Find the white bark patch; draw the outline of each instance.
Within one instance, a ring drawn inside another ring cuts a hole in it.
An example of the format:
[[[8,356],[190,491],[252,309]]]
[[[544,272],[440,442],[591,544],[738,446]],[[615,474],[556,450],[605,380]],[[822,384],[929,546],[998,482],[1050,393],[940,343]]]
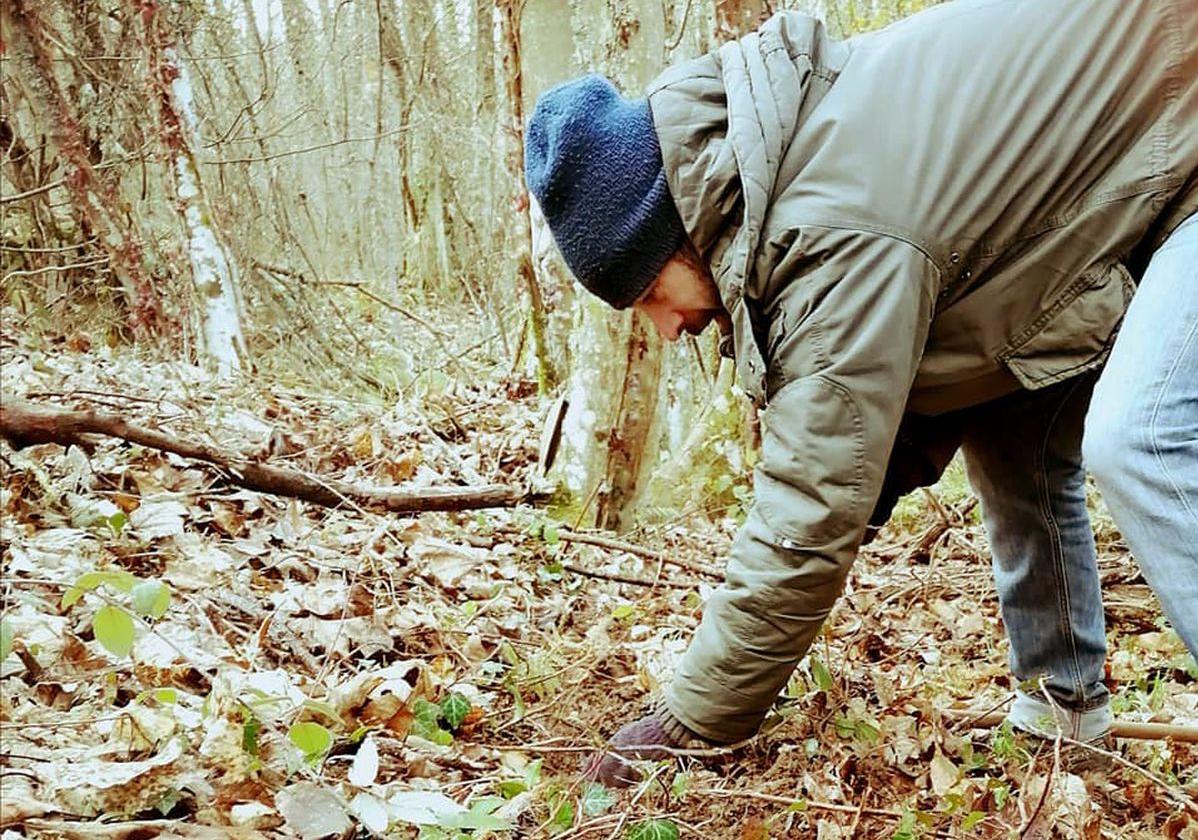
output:
[[[207,203],[195,164],[194,153],[198,136],[198,126],[189,74],[172,48],[164,50],[164,59],[176,68],[178,74],[171,84],[171,95],[182,133],[180,147],[174,162],[176,186],[188,235],[188,248],[193,277],[203,308],[203,329],[206,352],[222,377],[230,376],[241,368],[246,349],[238,304],[235,268],[210,223]]]

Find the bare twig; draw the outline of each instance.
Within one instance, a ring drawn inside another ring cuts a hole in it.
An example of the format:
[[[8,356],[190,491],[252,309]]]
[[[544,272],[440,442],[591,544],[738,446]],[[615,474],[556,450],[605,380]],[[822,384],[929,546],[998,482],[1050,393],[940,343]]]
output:
[[[606,549],[623,552],[658,562],[664,562],[710,578],[722,579],[724,575],[718,570],[685,561],[672,556],[665,552],[648,548],[624,541],[595,534],[587,534],[567,529],[558,529],[558,538],[564,541],[587,544]]]
[[[1198,743],[1198,726],[1115,720],[1111,728],[1111,734],[1118,738],[1145,740],[1171,740],[1188,743]],[[951,720],[966,721],[967,725],[961,728],[992,728],[1001,724],[1005,718],[1005,713],[988,711],[979,716],[977,712],[963,709],[948,709],[941,713]]]

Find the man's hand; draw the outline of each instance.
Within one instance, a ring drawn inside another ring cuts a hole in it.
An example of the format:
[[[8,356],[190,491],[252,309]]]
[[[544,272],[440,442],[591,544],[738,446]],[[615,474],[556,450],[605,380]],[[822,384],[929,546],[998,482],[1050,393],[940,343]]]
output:
[[[630,759],[659,760],[671,757],[671,750],[695,745],[696,738],[664,708],[660,707],[651,713],[620,728],[613,737],[605,751],[592,756],[586,761],[583,772],[585,778],[613,788],[627,787],[640,781],[641,775],[631,766]]]

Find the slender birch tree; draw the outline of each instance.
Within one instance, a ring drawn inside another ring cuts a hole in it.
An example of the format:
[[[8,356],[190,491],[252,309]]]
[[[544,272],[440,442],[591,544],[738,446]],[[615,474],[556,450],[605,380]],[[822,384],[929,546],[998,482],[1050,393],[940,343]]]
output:
[[[196,149],[200,146],[192,85],[186,66],[179,58],[173,33],[161,10],[152,9],[146,18],[152,87],[158,96],[163,141],[171,157],[171,167],[179,209],[187,236],[189,261],[200,304],[205,353],[221,376],[228,376],[248,365],[249,357],[243,332],[235,263],[217,234],[211,209],[197,165]]]

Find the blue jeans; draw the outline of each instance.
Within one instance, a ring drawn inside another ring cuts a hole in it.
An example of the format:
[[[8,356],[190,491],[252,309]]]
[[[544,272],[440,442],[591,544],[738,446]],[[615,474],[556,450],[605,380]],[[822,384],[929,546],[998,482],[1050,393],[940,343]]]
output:
[[[1024,391],[963,413],[963,450],[970,482],[981,501],[1002,615],[1010,641],[1010,668],[1021,684],[1008,717],[1017,728],[1054,735],[1057,729],[1077,740],[1097,739],[1110,728],[1109,693],[1103,681],[1106,652],[1105,628],[1093,533],[1087,511],[1082,446],[1084,421],[1097,374],[1087,373],[1042,390]]]
[[[1198,219],[1195,215],[1178,227],[1150,260],[1103,372],[1083,375],[1041,391],[1022,392],[963,414],[964,452],[970,480],[982,503],[1002,612],[1010,639],[1012,672],[1025,685],[1044,685],[1048,699],[1037,690],[1019,690],[1009,717],[1018,728],[1090,741],[1110,727],[1108,693],[1104,685],[1105,633],[1093,538],[1085,505],[1083,458],[1103,493],[1108,508],[1173,625],[1193,655],[1198,656]]]
[[[1108,362],[1097,385],[1085,429],[1084,455],[1112,516],[1172,624],[1194,657],[1198,657],[1198,214],[1182,222],[1152,258],[1127,313]]]

